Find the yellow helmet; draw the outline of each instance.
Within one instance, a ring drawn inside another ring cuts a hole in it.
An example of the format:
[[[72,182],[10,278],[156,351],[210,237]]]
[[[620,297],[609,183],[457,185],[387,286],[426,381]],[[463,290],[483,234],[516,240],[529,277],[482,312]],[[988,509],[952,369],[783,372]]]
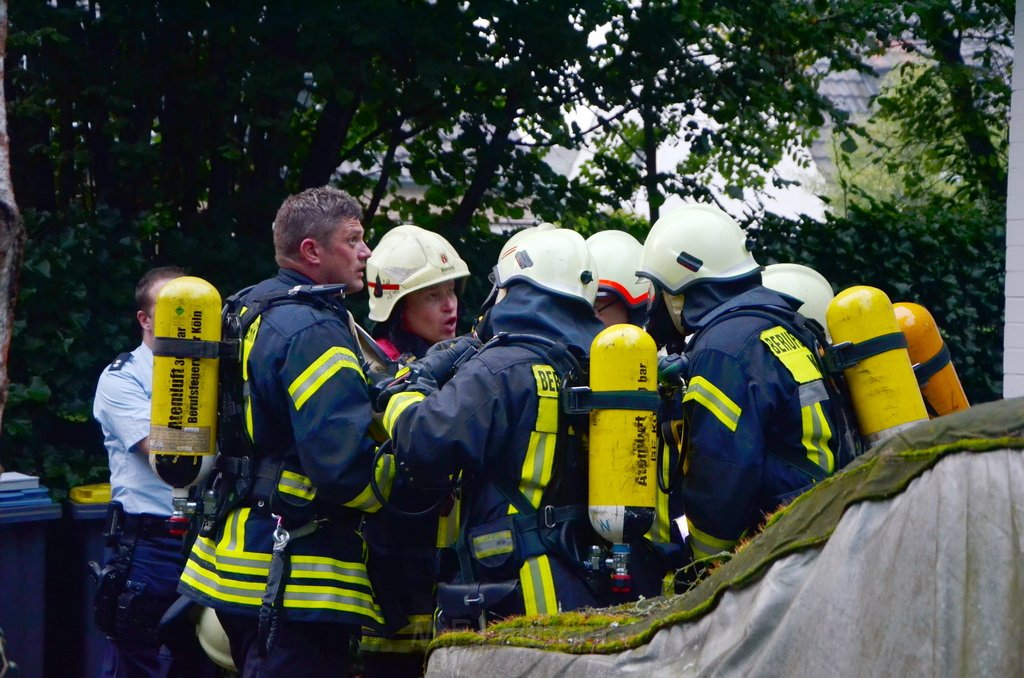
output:
[[[762,282],[764,286],[804,302],[798,311],[805,316],[816,321],[827,330],[826,311],[835,294],[829,281],[815,270],[803,265],[790,263],[767,265],[762,273]]]
[[[515,236],[506,243],[494,268],[495,287],[499,289],[504,288],[514,281],[521,280],[542,289],[564,296],[580,300],[592,306],[596,297],[598,285],[598,276],[596,263],[583,237],[574,231],[560,228],[542,228],[536,227]]]
[[[386,233],[375,247],[366,265],[367,284],[369,291],[369,319],[378,322],[387,321],[399,300],[410,293],[443,282],[469,276],[468,266],[446,239],[437,234],[414,225],[399,225]]]
[[[745,232],[728,214],[714,206],[693,204],[681,207],[662,216],[652,227],[645,241],[637,276],[650,279],[663,290],[676,296],[689,285],[702,280],[730,280],[742,277],[761,268],[749,251]]]
[[[631,234],[618,230],[606,230],[591,235],[586,241],[600,272],[598,294],[615,294],[620,297],[625,305],[630,309],[645,308],[651,296],[651,286],[649,281],[637,277],[636,271],[643,252],[643,247]]]

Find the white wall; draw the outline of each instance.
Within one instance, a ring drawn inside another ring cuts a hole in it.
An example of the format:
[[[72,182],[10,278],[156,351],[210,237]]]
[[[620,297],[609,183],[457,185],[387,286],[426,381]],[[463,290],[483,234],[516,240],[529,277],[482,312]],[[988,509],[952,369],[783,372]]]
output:
[[[1006,398],[1024,396],[1024,32],[1024,0],[1017,0],[1015,23],[1015,45],[1010,132],[1010,146],[1007,209],[1007,252],[1006,261],[1003,394]]]

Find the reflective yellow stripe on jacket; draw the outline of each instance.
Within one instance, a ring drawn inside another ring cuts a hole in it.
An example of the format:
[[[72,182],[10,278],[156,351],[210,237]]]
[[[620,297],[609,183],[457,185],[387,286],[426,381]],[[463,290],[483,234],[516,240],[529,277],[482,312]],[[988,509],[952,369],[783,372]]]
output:
[[[724,425],[731,431],[735,432],[742,412],[741,408],[716,386],[702,376],[695,376],[688,385],[686,393],[683,398],[683,402],[694,401],[702,405]]]
[[[246,550],[246,525],[251,513],[249,508],[241,508],[228,515],[221,538],[215,543],[212,539],[201,537],[196,540],[181,578],[182,583],[216,600],[258,609],[265,592],[271,554]],[[331,557],[293,554],[289,557],[289,571],[284,593],[283,604],[284,609],[333,610],[350,613],[383,623],[381,612],[371,593],[371,587],[365,563],[342,561]]]
[[[336,346],[328,349],[312,363],[289,385],[288,390],[296,410],[300,409],[331,377],[344,368],[353,369],[365,380],[359,361],[353,352],[346,348]]]
[[[808,460],[830,473],[835,470],[834,453],[830,445],[832,433],[821,403],[829,400],[821,372],[810,350],[785,328],[778,326],[761,332],[760,339],[786,368],[799,386],[802,428],[802,441]]]
[[[728,540],[720,539],[701,531],[695,527],[691,521],[687,518],[687,525],[689,533],[689,542],[693,551],[694,559],[699,559],[713,556],[724,551],[729,553],[739,540]]]
[[[554,369],[547,365],[533,365],[533,373],[535,378],[538,398],[538,407],[535,427],[530,436],[529,446],[522,466],[519,489],[535,509],[539,509],[543,498],[543,493],[551,479],[557,440],[559,408],[558,378]],[[558,612],[557,595],[548,555],[529,557],[520,568],[520,574],[526,615],[551,614]],[[515,507],[509,506],[509,514],[516,513]]]
[[[383,421],[383,425],[387,433],[390,437],[394,437],[394,429],[397,422],[401,415],[412,405],[422,400],[426,397],[423,393],[415,391],[410,391],[396,394],[391,397],[385,409]]]
[[[374,471],[375,481],[382,496],[386,499],[390,496],[391,489],[396,473],[392,455],[383,454],[378,457]],[[344,503],[346,507],[367,513],[375,513],[382,507],[381,503],[374,492],[372,487],[368,484],[355,498]]]
[[[258,332],[261,324],[262,316],[257,316],[246,332],[242,345],[242,370],[245,426],[246,431],[251,441],[254,439],[254,429],[252,415],[252,404],[248,386],[248,360]],[[247,309],[243,308],[240,313],[240,317],[245,313]]]
[[[424,653],[433,636],[433,615],[410,615],[409,623],[397,632],[394,636],[384,637],[379,636],[373,629],[366,627],[362,628],[362,638],[360,644],[360,652],[383,652],[409,654],[417,653]]]

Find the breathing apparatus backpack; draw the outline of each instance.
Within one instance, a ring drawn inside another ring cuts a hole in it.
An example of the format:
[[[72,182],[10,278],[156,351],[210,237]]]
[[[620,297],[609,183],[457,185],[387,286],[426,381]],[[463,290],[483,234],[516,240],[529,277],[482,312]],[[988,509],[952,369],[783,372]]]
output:
[[[345,290],[345,284],[326,285],[298,285],[260,299],[246,298],[255,286],[249,286],[227,298],[221,312],[221,358],[219,369],[217,452],[213,471],[206,480],[201,493],[201,510],[194,515],[186,542],[186,550],[190,550],[196,535],[211,537],[229,512],[248,497],[261,471],[245,422],[245,407],[248,387],[242,376],[243,344],[256,319],[271,308],[286,304],[302,304],[325,309],[338,309],[334,299]]]
[[[510,345],[532,352],[554,371],[549,377],[538,374],[538,397],[558,396],[558,419],[556,437],[554,462],[550,481],[536,507],[519,488],[521,478],[492,471],[483,481],[498,491],[515,510],[508,516],[461,531],[455,546],[460,571],[459,584],[440,584],[438,595],[445,625],[459,627],[466,624],[480,626],[502,614],[504,599],[517,589],[519,567],[531,557],[547,555],[558,560],[584,583],[596,600],[610,604],[638,594],[655,595],[661,592],[661,564],[652,548],[630,548],[640,542],[653,521],[656,455],[654,417],[659,400],[656,388],[656,350],[652,339],[634,326],[619,326],[612,343],[629,346],[622,333],[630,330],[649,342],[650,354],[629,371],[641,381],[649,381],[649,390],[635,390],[594,378],[591,362],[583,351],[533,334],[499,333],[477,352]],[[625,453],[628,471],[605,455],[594,470],[595,430],[598,436],[621,434],[620,454]],[[609,486],[624,487],[636,481],[650,489],[650,500],[638,500],[636,491],[616,498],[607,494]],[[611,478],[602,478],[595,495],[593,471],[598,469]],[[611,328],[599,334],[590,350],[602,346],[600,340]],[[602,419],[604,428],[595,425],[595,417]],[[633,571],[644,572],[634,583]]]

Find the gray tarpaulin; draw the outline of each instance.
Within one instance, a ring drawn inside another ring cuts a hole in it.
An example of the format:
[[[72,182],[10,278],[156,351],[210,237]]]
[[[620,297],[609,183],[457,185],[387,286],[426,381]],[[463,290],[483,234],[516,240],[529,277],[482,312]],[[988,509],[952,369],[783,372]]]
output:
[[[972,438],[961,430],[951,436],[946,425],[936,427],[936,437],[910,435],[891,452],[916,461],[932,453],[932,463],[904,484],[893,480],[888,492],[876,472],[870,483],[876,497],[849,503],[825,542],[766,561],[756,575],[735,579],[712,595],[695,592],[663,601],[659,615],[684,619],[658,625],[658,619],[620,625],[594,642],[595,652],[585,653],[558,651],[576,640],[560,634],[556,649],[544,649],[543,633],[512,630],[487,636],[482,644],[436,644],[429,658],[428,676],[680,676],[1024,676],[1024,453],[1007,445],[986,450],[949,449],[949,443]],[[996,406],[1005,422],[977,436],[1018,436],[1024,420],[1024,400]],[[632,626],[644,640],[626,644],[634,648],[611,652],[607,637],[626,638]],[[694,615],[688,601],[699,594],[712,601]],[[785,533],[785,513],[761,537]],[[834,493],[841,493],[843,483],[833,483]],[[747,549],[756,554],[759,537]],[[725,566],[715,577],[730,577]],[[916,451],[934,442],[929,452]]]

